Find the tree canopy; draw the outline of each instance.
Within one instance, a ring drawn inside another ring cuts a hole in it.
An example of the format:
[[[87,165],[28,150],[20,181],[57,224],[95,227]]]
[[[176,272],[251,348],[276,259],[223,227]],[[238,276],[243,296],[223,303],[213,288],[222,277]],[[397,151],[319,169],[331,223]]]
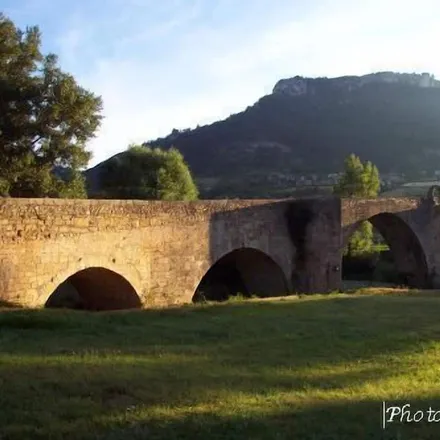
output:
[[[198,196],[198,191],[187,165],[181,153],[173,148],[166,150],[136,145],[131,145],[127,151],[116,156],[101,164],[99,172],[99,190],[93,197],[100,197],[118,199],[151,199],[172,201],[183,200],[195,200]]]
[[[29,27],[24,31],[17,28],[11,20],[0,13],[0,195],[16,197],[85,197],[84,181],[80,170],[87,165],[91,155],[86,149],[86,142],[93,137],[100,124],[102,105],[101,99],[78,85],[73,77],[60,69],[57,64],[57,58],[54,54],[42,55],[41,50],[41,34],[38,27]]]
[[[346,159],[344,165],[344,171],[339,181],[335,186],[334,193],[342,197],[355,197],[372,198],[377,197],[380,189],[380,178],[378,168],[369,161],[363,163],[359,157],[351,153]],[[367,221],[361,223],[360,227],[355,231],[351,237],[347,247],[344,252],[349,255],[358,255],[372,251],[374,233],[372,224]]]
[[[351,153],[345,160],[344,167],[344,171],[339,181],[334,189],[334,193],[342,197],[353,197],[374,198],[379,194],[380,188],[380,179],[379,172],[376,166],[369,161],[363,163],[359,157]]]

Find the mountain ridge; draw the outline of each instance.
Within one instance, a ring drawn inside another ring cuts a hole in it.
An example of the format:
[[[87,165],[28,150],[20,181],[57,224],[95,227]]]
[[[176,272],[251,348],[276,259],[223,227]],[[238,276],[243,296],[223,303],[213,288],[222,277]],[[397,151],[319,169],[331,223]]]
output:
[[[270,197],[296,185],[303,174],[328,174],[340,171],[345,157],[352,152],[375,163],[381,172],[417,174],[421,170],[433,171],[440,167],[440,83],[431,74],[411,74],[387,72],[379,72],[373,74],[332,78],[312,78],[296,77],[278,80],[272,93],[264,96],[241,112],[234,114],[223,120],[192,129],[174,130],[167,136],[143,144],[165,148],[175,147],[181,151],[200,187],[203,197]]]
[[[414,86],[424,88],[440,88],[440,81],[436,80],[434,75],[425,72],[421,74],[411,73],[399,73],[388,71],[385,71],[358,76],[343,76],[330,78],[326,77],[319,77],[315,78],[298,76],[279,80],[275,85],[271,94],[286,94],[290,96],[297,96],[303,94],[312,93],[316,92],[316,86],[323,83],[329,84],[334,87],[345,88],[350,91],[372,83],[377,83],[398,84]]]

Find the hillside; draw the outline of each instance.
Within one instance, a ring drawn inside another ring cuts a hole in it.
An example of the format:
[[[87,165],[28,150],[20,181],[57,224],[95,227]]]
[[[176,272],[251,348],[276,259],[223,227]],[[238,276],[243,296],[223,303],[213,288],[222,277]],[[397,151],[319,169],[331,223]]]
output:
[[[308,179],[307,175],[323,176],[340,171],[345,157],[352,152],[375,163],[382,173],[401,173],[413,177],[423,170],[429,174],[440,168],[440,82],[429,75],[401,74],[385,72],[360,77],[322,78],[315,79],[298,77],[280,80],[275,86],[272,94],[265,96],[244,111],[216,123],[191,130],[173,130],[168,137],[146,142],[146,144],[167,148],[174,146],[182,152],[198,182],[204,197],[272,197],[288,195],[300,179]]]

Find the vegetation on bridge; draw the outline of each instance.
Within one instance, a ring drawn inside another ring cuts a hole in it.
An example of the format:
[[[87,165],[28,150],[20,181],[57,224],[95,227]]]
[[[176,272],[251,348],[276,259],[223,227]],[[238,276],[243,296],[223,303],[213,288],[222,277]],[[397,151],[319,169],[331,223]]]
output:
[[[221,305],[202,305],[171,309],[91,314],[82,312],[45,310],[23,311],[1,311],[0,316],[0,372],[1,390],[0,435],[7,440],[86,439],[118,440],[163,439],[198,440],[214,439],[292,440],[357,439],[372,438],[410,440],[438,438],[439,428],[437,423],[390,424],[384,432],[380,424],[382,403],[407,402],[415,409],[440,408],[440,386],[437,378],[440,353],[438,316],[440,312],[440,297],[418,293],[406,296],[333,295],[321,297],[264,301],[232,302]]]

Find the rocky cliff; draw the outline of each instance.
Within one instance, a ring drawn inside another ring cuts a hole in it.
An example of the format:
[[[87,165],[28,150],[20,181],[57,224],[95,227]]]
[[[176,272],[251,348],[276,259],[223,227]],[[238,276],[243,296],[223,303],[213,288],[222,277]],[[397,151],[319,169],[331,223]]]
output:
[[[281,94],[291,96],[295,96],[318,93],[321,88],[326,87],[331,87],[336,89],[350,91],[356,90],[369,84],[379,83],[386,84],[397,84],[406,85],[424,88],[440,88],[440,81],[436,80],[433,75],[428,73],[418,74],[412,74],[388,72],[380,72],[361,76],[346,76],[334,78],[307,78],[299,76],[278,81],[273,90],[273,94]]]

